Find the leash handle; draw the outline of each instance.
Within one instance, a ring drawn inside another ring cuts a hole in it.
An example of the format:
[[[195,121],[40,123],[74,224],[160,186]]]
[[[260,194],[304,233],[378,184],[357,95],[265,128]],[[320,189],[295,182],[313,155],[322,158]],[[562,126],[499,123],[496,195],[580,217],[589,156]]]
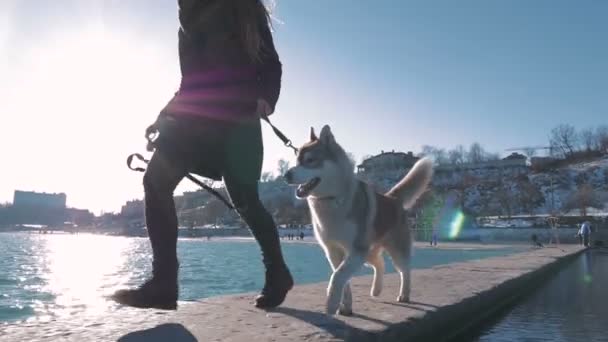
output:
[[[138,159],[146,164],[150,163],[149,162],[149,160],[145,159],[141,154],[137,153],[132,153],[134,154],[129,155],[127,159],[127,164],[128,168],[134,171],[141,172],[145,172],[145,168],[139,167],[132,167],[133,158],[137,158]]]

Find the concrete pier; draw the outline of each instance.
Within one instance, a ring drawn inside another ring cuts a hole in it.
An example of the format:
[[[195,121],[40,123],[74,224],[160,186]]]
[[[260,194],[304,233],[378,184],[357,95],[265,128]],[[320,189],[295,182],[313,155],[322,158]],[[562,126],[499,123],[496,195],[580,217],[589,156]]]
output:
[[[0,326],[0,341],[168,341],[175,342],[212,341],[412,341],[440,341],[485,318],[492,312],[522,295],[559,269],[560,264],[570,260],[583,250],[580,246],[563,245],[559,248],[534,249],[513,255],[438,266],[432,268],[413,271],[411,303],[396,303],[399,284],[397,274],[386,275],[384,290],[379,298],[369,297],[371,279],[368,275],[353,279],[353,306],[355,313],[352,317],[335,316],[331,317],[324,314],[326,283],[296,286],[282,306],[270,312],[255,309],[251,304],[254,293],[212,298],[195,302],[180,303],[178,311],[162,311],[121,308],[99,320],[74,317],[43,323],[39,322]]]

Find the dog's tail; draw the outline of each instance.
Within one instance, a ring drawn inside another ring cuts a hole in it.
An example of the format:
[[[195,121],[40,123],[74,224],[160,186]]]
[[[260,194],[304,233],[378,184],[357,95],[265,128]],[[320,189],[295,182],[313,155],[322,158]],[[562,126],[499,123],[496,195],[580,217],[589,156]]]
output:
[[[428,158],[423,158],[419,160],[402,180],[386,193],[387,196],[397,198],[402,202],[405,209],[411,208],[422,194],[425,192],[431,180],[433,173],[433,168],[432,161]]]

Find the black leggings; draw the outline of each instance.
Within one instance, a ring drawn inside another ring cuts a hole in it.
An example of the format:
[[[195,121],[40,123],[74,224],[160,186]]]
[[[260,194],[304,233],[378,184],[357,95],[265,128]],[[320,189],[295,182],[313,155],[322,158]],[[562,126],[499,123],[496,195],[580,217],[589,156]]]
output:
[[[194,165],[201,162],[196,160],[180,158],[157,149],[151,159],[144,177],[145,203],[145,212],[147,228],[153,252],[153,267],[155,275],[166,272],[174,273],[177,268],[177,254],[176,250],[178,225],[177,215],[173,195],[174,191],[179,183]],[[233,167],[235,171],[229,168],[221,171],[224,182],[230,198],[242,219],[246,222],[262,251],[263,261],[267,267],[284,266],[284,261],[281,250],[278,232],[273,218],[265,208],[260,200],[258,192],[258,183],[256,177],[243,177],[242,170],[248,167],[239,168]],[[203,148],[200,153],[205,153]]]

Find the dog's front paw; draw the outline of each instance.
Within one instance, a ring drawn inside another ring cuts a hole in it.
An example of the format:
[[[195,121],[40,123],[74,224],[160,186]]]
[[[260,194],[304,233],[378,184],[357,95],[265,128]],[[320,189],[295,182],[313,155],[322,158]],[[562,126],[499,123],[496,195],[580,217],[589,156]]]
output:
[[[339,308],[338,310],[338,314],[344,316],[351,316],[353,315],[353,311],[352,308],[346,306],[342,304]]]
[[[401,295],[397,298],[397,300],[398,302],[403,303],[408,303],[410,300],[409,296]]]
[[[340,306],[339,302],[328,300],[327,304],[326,305],[326,314],[329,315],[335,315],[338,311]]]

